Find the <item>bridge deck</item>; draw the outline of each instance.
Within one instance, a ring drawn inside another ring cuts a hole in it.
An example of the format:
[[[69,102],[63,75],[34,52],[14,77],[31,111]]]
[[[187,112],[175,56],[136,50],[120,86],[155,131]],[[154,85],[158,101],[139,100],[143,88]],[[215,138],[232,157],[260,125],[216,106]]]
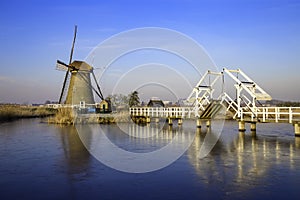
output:
[[[240,113],[240,120],[249,121],[267,122],[284,123],[299,123],[300,121],[300,107],[256,107],[255,110],[246,109],[242,109]]]
[[[144,117],[163,118],[191,118],[195,117],[193,109],[193,107],[131,107],[130,110],[130,114],[131,116],[140,117]]]
[[[261,122],[268,123],[266,122],[285,123],[300,123],[300,107],[256,107],[256,110],[251,110],[244,107],[240,112],[240,117],[236,117],[236,119],[248,122]],[[166,118],[196,118],[197,114],[193,107],[130,107],[130,116],[141,117]],[[210,119],[214,117],[210,113],[216,114],[212,111],[212,107],[215,107],[215,104],[211,104],[211,106],[207,106],[208,110],[198,111],[198,115],[204,119]]]

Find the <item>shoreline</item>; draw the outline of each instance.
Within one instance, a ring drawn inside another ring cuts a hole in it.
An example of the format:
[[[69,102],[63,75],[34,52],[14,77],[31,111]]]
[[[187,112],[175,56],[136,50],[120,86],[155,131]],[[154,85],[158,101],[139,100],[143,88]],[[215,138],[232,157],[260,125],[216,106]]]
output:
[[[55,115],[56,114],[56,110],[55,109],[37,106],[30,106],[12,105],[0,105],[0,123],[9,122],[20,119],[33,118],[43,118]]]

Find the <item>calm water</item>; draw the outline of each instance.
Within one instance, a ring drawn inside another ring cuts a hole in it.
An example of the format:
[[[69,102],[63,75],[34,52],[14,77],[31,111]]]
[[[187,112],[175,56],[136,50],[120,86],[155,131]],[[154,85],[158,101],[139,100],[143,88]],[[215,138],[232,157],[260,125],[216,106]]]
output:
[[[42,123],[37,119],[33,120],[23,120],[0,124],[0,199],[137,199],[284,199],[298,199],[300,195],[300,138],[294,138],[293,127],[289,124],[258,124],[257,129],[257,137],[252,137],[250,131],[243,134],[238,132],[236,122],[232,121],[226,122],[220,139],[208,156],[203,159],[198,159],[197,156],[206,133],[205,129],[200,133],[195,130],[195,139],[191,146],[177,161],[165,168],[154,172],[139,174],[133,174],[117,171],[102,164],[89,154],[83,145],[74,126],[59,126]],[[182,129],[178,129],[175,125],[173,129],[168,128],[163,131],[163,140],[151,139],[138,139],[124,135],[116,125],[101,125],[109,134],[109,139],[124,149],[140,152],[147,152],[165,145],[177,134],[181,134],[182,138],[186,137],[186,133],[193,131],[192,126],[184,122]],[[97,129],[100,125],[92,125],[90,130]]]

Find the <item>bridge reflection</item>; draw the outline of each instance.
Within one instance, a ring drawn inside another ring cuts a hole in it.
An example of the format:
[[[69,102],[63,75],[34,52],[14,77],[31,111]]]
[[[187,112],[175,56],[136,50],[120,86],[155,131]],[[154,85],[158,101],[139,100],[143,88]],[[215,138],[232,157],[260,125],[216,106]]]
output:
[[[261,137],[253,137],[252,134],[243,132],[236,133],[235,131],[225,131],[213,149],[207,157],[200,159],[197,156],[203,143],[204,137],[208,134],[215,134],[209,130],[205,132],[197,132],[193,143],[187,152],[189,161],[194,168],[200,179],[202,181],[208,184],[217,182],[228,183],[227,187],[241,187],[245,189],[256,185],[260,180],[264,178],[266,174],[273,173],[282,165],[283,165],[291,169],[296,169],[300,163],[297,159],[299,156],[300,142],[300,138],[284,138],[260,136]]]
[[[212,137],[216,136],[213,129],[196,129],[192,120],[190,125],[188,119],[183,125],[174,127],[162,124],[148,124],[144,126],[133,124],[126,124],[129,133],[125,134],[117,125],[89,125],[85,127],[86,137],[79,139],[76,128],[72,126],[62,128],[60,136],[67,163],[67,168],[70,180],[82,177],[89,171],[91,163],[92,157],[82,143],[91,148],[102,144],[96,139],[99,132],[99,126],[104,132],[108,139],[119,147],[127,151],[141,153],[149,152],[157,150],[165,146],[172,141],[175,137],[178,144],[183,141],[193,141],[186,153],[187,157],[184,157],[193,168],[201,181],[207,184],[218,182],[228,182],[230,186],[243,187],[250,187],[254,185],[269,173],[273,173],[282,165],[291,169],[297,169],[300,164],[299,156],[300,142],[300,138],[261,136],[252,137],[251,133],[242,132],[238,133],[236,129],[232,131],[232,126],[224,128],[224,131],[216,144],[210,153],[203,159],[199,159],[199,152],[208,133]],[[182,147],[174,145],[176,151]],[[186,166],[181,167],[186,168]]]

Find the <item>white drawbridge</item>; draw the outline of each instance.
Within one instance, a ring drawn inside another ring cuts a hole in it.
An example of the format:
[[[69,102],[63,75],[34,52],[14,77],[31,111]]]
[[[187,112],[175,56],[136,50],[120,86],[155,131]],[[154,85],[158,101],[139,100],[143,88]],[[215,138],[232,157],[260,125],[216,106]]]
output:
[[[267,107],[262,105],[260,101],[272,100],[272,97],[240,69],[235,69],[235,70],[223,68],[223,72],[215,72],[207,71],[197,84],[187,99],[193,106],[193,110],[196,116],[201,118],[206,111],[207,114],[207,109],[215,110],[211,107],[217,108],[218,103],[219,104],[226,107],[227,111],[231,111],[233,114],[233,118],[241,121],[256,122],[280,122],[291,123],[295,125],[295,132],[300,132],[299,124],[300,122],[300,107]],[[233,84],[235,90],[233,95],[226,89],[233,89],[226,84],[226,79],[229,78]],[[215,90],[222,88],[217,97],[213,97]],[[216,82],[221,79],[218,83]]]
[[[172,118],[179,119],[181,123],[183,118],[190,118],[195,117],[199,119],[209,120],[215,117],[223,106],[228,111],[233,112],[233,118],[239,121],[241,126],[239,127],[240,131],[244,129],[244,123],[249,122],[256,128],[256,122],[277,122],[292,123],[295,128],[295,134],[300,136],[300,107],[267,107],[262,105],[260,101],[272,100],[272,97],[240,69],[231,69],[223,68],[222,72],[215,72],[208,70],[201,78],[188,97],[186,102],[190,106],[184,107],[169,107],[163,108],[141,107],[134,107],[130,108],[130,114],[134,117],[145,117],[150,120],[151,117],[163,117],[167,118],[171,121]]]
[[[255,113],[257,110],[257,104],[259,104],[259,101],[272,100],[271,96],[267,93],[255,82],[242,71],[239,69],[231,70],[224,68],[222,72],[217,72],[207,71],[200,80],[187,99],[194,107],[195,116],[200,117],[201,113],[207,108],[207,106],[213,102],[217,101],[225,106],[229,110],[233,112],[235,118],[241,118],[241,113],[246,110]],[[233,95],[226,91],[226,87],[225,80],[228,76],[234,83],[235,91],[235,97],[232,97]],[[216,89],[219,89],[219,93],[217,97],[213,97]]]

